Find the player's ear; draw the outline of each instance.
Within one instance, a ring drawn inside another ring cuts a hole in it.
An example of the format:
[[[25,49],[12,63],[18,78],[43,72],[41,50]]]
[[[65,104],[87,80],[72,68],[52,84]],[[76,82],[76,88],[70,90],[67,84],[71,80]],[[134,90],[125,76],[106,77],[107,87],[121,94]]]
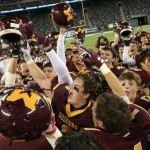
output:
[[[144,63],[142,62],[140,62],[140,63],[143,68]]]
[[[83,98],[87,99],[90,95],[90,93],[86,93],[86,95],[85,93]]]

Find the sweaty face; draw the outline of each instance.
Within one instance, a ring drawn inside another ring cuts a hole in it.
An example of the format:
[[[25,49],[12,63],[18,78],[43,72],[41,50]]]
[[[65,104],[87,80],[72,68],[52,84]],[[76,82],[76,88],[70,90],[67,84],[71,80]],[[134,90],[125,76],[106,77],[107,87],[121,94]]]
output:
[[[148,42],[148,40],[147,36],[143,36],[145,37],[141,37],[141,41],[143,45],[144,44]]]
[[[105,60],[106,59],[110,60],[105,64],[110,64],[108,63],[112,64],[115,60],[115,58],[113,58],[113,55],[110,50],[104,50],[106,51],[102,50],[101,57],[101,58]]]
[[[57,74],[53,68],[51,67],[44,67],[44,73],[47,78],[51,83],[56,75],[57,77]]]
[[[78,108],[82,106],[86,103],[86,99],[88,98],[88,95],[83,93],[84,89],[84,81],[83,83],[82,79],[78,78],[76,78],[71,86],[70,86],[68,99],[68,103],[72,104],[75,108]]]
[[[134,43],[130,43],[129,48],[129,52],[132,54],[130,55],[134,55],[137,54],[138,50],[138,46]]]
[[[21,76],[18,74],[16,74],[15,79],[15,86],[19,85],[23,85],[23,81]]]
[[[145,63],[141,62],[142,69],[143,69],[148,72],[150,73],[150,57],[147,57],[145,61]]]
[[[120,47],[119,50],[119,55],[123,56],[124,47]]]
[[[20,70],[18,70],[22,73],[21,74],[26,76],[30,75],[30,73],[27,63],[26,64],[25,62],[20,65]]]
[[[125,91],[125,92],[131,102],[136,96],[138,89],[139,91],[139,87],[138,87],[136,82],[134,81],[136,80],[131,80],[125,79],[121,81],[121,83]]]

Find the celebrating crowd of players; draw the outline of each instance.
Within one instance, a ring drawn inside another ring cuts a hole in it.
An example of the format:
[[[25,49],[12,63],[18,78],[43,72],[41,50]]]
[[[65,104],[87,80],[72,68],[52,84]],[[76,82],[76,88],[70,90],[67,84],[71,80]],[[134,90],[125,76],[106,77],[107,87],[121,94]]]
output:
[[[52,32],[47,36],[42,36],[34,35],[34,26],[31,20],[27,16],[21,15],[6,16],[0,19],[0,40],[1,48],[0,52],[1,58],[0,64],[1,78],[0,103],[0,150],[48,150],[52,149],[61,150],[77,149],[82,150],[140,150],[150,150],[150,99],[149,95],[150,81],[150,52],[149,33],[144,32],[139,25],[138,32],[134,35],[132,26],[126,22],[119,22],[114,25],[115,38],[114,41],[108,41],[107,37],[103,36],[99,36],[97,42],[92,44],[99,49],[97,52],[84,47],[85,33],[84,28],[76,28],[74,32],[75,41],[70,43],[70,47],[65,51],[65,34],[74,23],[75,14],[70,5],[63,3],[56,4],[52,11],[52,18],[56,24],[60,26],[60,32]]]

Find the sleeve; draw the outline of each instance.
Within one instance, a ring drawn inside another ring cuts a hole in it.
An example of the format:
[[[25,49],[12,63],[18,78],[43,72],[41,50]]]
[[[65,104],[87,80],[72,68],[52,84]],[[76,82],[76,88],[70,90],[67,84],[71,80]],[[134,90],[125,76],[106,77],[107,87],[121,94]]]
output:
[[[46,135],[45,133],[46,138],[53,148],[55,148],[56,145],[55,144],[57,139],[62,136],[62,134],[59,130],[58,128],[57,128],[55,133],[51,135]]]
[[[50,60],[54,69],[56,72],[61,82],[67,83],[69,86],[72,85],[73,81],[66,66],[58,56],[53,49],[52,51],[51,51],[47,53],[46,53]]]
[[[131,104],[131,103],[128,97],[126,96],[120,96],[123,100],[129,104]]]
[[[124,47],[123,57],[123,61],[132,66],[136,65],[136,61],[134,59],[130,58],[129,57],[129,47],[127,46]]]
[[[57,49],[57,54],[63,62],[65,64],[66,64],[65,51],[65,47],[64,43],[65,39],[65,35],[61,35],[60,33],[58,40]]]
[[[5,73],[7,69],[8,63],[7,64],[7,59],[5,59],[1,61],[1,65],[3,69],[4,74]]]

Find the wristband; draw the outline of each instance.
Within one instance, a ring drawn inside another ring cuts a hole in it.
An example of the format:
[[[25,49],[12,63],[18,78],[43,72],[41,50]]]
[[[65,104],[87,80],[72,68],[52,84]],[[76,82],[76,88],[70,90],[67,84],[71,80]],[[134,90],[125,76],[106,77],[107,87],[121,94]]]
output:
[[[115,39],[117,37],[118,39],[118,34],[115,34]]]
[[[34,63],[33,59],[31,59],[25,63],[27,63],[27,65],[30,65]]]
[[[103,64],[100,68],[100,70],[103,74],[104,75],[108,74],[110,71],[110,70],[104,62]]]

